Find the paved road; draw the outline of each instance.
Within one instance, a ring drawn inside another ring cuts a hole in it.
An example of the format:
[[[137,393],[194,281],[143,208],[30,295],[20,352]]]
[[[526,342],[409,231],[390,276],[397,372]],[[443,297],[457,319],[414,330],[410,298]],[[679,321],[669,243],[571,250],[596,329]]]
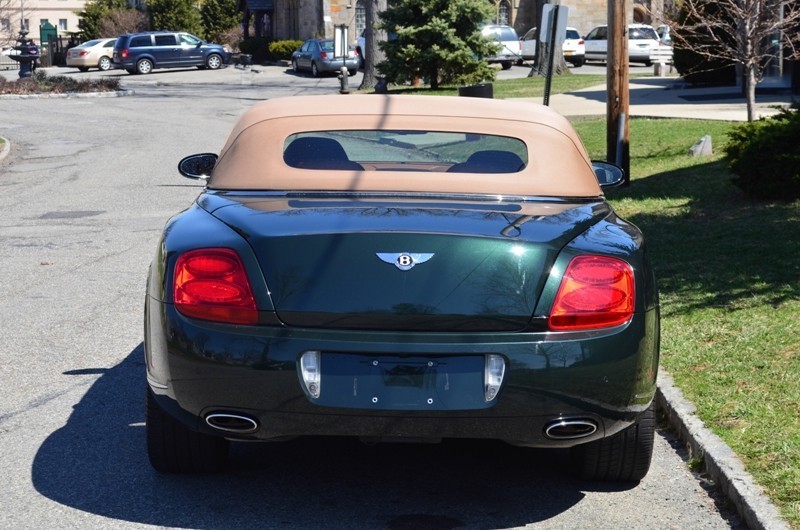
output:
[[[217,476],[164,477],[153,473],[146,461],[143,423],[144,371],[142,359],[142,310],[146,270],[167,217],[189,205],[198,192],[197,183],[179,178],[174,165],[189,153],[219,150],[234,120],[253,102],[278,95],[337,91],[336,78],[316,80],[284,73],[262,77],[229,69],[213,82],[213,72],[173,72],[132,78],[136,96],[98,99],[0,100],[0,134],[14,143],[9,156],[0,163],[0,244],[0,289],[0,467],[4,475],[0,485],[0,528],[380,528],[564,528],[711,529],[742,528],[738,519],[717,505],[704,483],[689,472],[677,444],[666,431],[658,433],[653,470],[638,486],[630,488],[575,480],[564,475],[564,453],[524,450],[495,443],[461,442],[430,446],[400,445],[365,446],[353,441],[312,439],[281,444],[236,446],[230,471]]]

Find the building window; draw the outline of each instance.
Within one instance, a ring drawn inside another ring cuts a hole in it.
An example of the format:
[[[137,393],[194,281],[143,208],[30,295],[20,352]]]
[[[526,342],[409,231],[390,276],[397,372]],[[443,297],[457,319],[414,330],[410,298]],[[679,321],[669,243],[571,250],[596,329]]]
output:
[[[49,23],[49,19],[45,18],[44,19],[40,19],[39,26],[45,25],[45,24]]]
[[[355,29],[356,37],[361,36],[366,27],[366,16],[365,9],[363,1],[359,0],[356,5],[355,12]]]
[[[498,19],[497,23],[500,24],[505,24],[505,25],[509,24],[509,5],[507,1],[503,0],[498,7]]]
[[[68,20],[66,19],[59,19],[59,29],[62,31],[67,31],[68,29]]]
[[[6,32],[11,30],[11,26],[10,19],[6,18],[2,18],[1,20],[0,18],[0,31]]]
[[[30,31],[30,20],[28,19],[24,19],[24,22],[23,20],[22,25],[26,31]]]

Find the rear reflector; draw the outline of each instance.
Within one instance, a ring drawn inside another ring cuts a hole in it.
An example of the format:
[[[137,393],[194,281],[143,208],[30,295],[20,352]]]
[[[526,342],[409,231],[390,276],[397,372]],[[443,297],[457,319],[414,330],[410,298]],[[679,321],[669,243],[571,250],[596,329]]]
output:
[[[301,374],[304,385],[310,396],[314,399],[319,398],[321,389],[320,351],[307,351],[301,356],[300,361]]]
[[[234,250],[225,248],[209,248],[190,251],[180,256],[175,267],[173,298],[178,311],[187,316],[201,319],[234,324],[256,324],[258,320],[258,312],[245,270],[240,258]]]
[[[489,354],[485,356],[484,388],[485,392],[485,401],[489,402],[495,399],[498,394],[499,390],[502,385],[505,373],[505,361],[502,356],[494,354]]]
[[[593,329],[616,326],[629,321],[633,314],[635,298],[633,269],[629,264],[619,259],[603,256],[586,255],[573,258],[563,276],[549,319],[549,328],[558,331]]]

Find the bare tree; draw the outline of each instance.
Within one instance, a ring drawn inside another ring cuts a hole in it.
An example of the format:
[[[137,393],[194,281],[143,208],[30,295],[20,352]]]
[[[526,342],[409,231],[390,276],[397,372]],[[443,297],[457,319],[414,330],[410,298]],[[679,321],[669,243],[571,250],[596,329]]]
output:
[[[364,49],[364,73],[360,89],[367,89],[375,87],[378,79],[377,71],[375,66],[385,58],[379,44],[386,41],[387,37],[387,32],[376,27],[381,13],[387,9],[387,0],[365,0],[365,19],[366,25],[364,38],[365,38]]]
[[[676,45],[709,59],[723,59],[738,66],[741,72],[749,122],[755,120],[755,86],[763,79],[765,70],[775,61],[800,58],[800,3],[794,0],[682,0],[683,22],[671,21],[673,39]]]
[[[26,4],[24,0],[0,0],[0,48],[6,49],[6,47],[13,46],[18,37],[22,22],[21,19],[25,10]]]
[[[121,35],[125,33],[133,33],[147,30],[149,27],[149,21],[146,14],[136,9],[114,9],[109,12],[107,17],[100,22],[101,34],[106,35]]]

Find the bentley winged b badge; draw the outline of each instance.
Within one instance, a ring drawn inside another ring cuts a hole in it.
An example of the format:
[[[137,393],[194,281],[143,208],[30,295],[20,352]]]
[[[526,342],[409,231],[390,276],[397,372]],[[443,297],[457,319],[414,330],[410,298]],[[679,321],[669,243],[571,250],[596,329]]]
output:
[[[375,253],[383,262],[394,264],[399,270],[406,271],[418,264],[423,263],[431,259],[435,255],[432,253],[415,253],[402,252],[398,253]]]

